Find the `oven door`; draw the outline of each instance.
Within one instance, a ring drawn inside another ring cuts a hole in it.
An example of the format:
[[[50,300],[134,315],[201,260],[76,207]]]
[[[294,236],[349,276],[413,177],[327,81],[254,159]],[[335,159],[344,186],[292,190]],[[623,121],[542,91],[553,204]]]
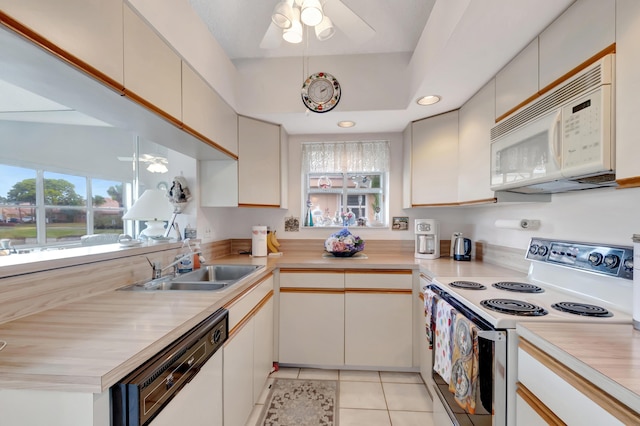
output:
[[[507,425],[506,394],[506,380],[507,332],[493,329],[490,325],[448,294],[435,286],[430,286],[438,297],[444,299],[457,311],[462,314],[478,327],[478,375],[475,384],[475,414],[470,414],[456,402],[454,395],[449,389],[450,385],[432,368],[432,376],[435,386],[435,391],[454,425]],[[435,315],[432,315],[431,328],[435,336]]]

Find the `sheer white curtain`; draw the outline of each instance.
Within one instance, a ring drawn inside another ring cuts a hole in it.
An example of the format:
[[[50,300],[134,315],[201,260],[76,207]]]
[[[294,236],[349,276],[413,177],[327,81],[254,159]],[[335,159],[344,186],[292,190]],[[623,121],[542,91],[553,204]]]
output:
[[[390,161],[389,141],[354,141],[352,142],[337,142],[303,143],[302,148],[302,173],[332,173],[361,172],[388,172]]]

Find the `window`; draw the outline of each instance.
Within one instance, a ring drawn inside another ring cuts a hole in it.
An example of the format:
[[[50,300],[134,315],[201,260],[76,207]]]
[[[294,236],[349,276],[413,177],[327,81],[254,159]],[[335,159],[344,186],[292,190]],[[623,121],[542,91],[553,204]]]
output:
[[[360,141],[356,142],[305,143],[302,148],[303,162],[302,166],[304,199],[306,203],[303,207],[304,216],[303,223],[304,227],[353,226],[384,227],[388,226],[386,199],[387,195],[389,163],[389,141]]]
[[[0,239],[9,238],[14,246],[27,246],[77,243],[84,234],[113,233],[119,234],[123,232],[122,216],[124,212],[122,201],[123,182],[95,179],[85,176],[59,173],[0,164],[0,176],[2,180],[0,187],[0,197]]]

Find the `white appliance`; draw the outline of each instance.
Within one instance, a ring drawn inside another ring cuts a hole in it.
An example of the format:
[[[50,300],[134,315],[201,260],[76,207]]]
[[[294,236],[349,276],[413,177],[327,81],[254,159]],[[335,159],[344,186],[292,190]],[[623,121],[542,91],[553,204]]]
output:
[[[460,424],[483,425],[515,425],[515,407],[518,335],[516,329],[517,322],[552,322],[619,323],[632,324],[633,247],[626,247],[532,238],[525,258],[531,261],[528,275],[505,277],[437,277],[428,288],[476,325],[479,331],[480,371],[479,383],[491,383],[488,388],[478,388],[477,412],[473,415],[462,412],[449,396],[449,385],[435,372],[431,375],[436,385],[434,389],[451,418]]]
[[[495,191],[507,191],[523,193],[553,193],[615,185],[614,88],[614,54],[602,58],[552,91],[533,101],[502,121],[491,130],[491,189]]]
[[[433,219],[415,219],[415,257],[423,259],[436,259],[440,257],[440,251],[439,224],[437,220]]]

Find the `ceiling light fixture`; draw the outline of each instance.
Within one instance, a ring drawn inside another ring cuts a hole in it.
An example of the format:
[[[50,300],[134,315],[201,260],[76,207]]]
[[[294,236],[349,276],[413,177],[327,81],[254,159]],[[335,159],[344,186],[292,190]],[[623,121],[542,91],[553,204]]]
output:
[[[274,24],[283,29],[287,29],[291,27],[293,22],[293,11],[292,7],[293,3],[293,0],[284,0],[276,4],[272,16],[272,20]]]
[[[423,106],[435,104],[441,100],[440,96],[436,95],[429,95],[418,98],[416,101],[418,104]]]
[[[282,38],[289,43],[297,44],[301,42],[303,37],[303,24],[310,27],[314,27],[315,33],[318,40],[324,41],[329,39],[336,33],[332,21],[324,13],[321,0],[283,0],[277,3],[272,14],[272,19],[273,23],[283,30]]]
[[[336,124],[340,127],[343,128],[348,128],[353,127],[357,124],[353,121],[340,121]]]
[[[293,12],[293,18],[291,26],[283,31],[283,39],[288,42],[293,44],[297,44],[302,42],[303,35],[302,30],[302,24],[300,21],[300,10],[294,7]]]

